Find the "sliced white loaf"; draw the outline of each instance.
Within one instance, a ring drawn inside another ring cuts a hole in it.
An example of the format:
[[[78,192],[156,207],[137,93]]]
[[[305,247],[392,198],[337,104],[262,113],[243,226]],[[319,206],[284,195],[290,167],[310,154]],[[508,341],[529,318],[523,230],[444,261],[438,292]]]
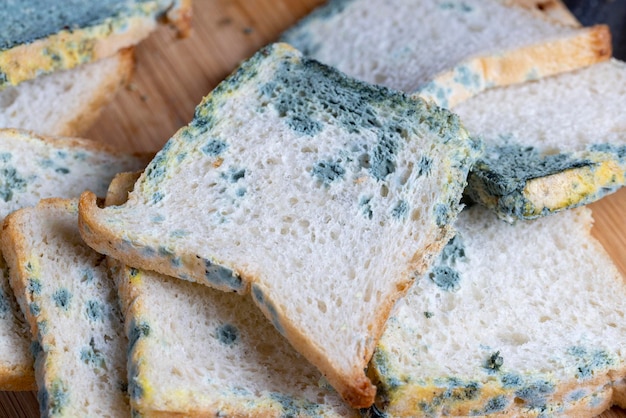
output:
[[[459,233],[444,250],[443,255],[430,272],[419,280],[397,307],[389,321],[372,360],[370,372],[379,379],[378,407],[388,417],[495,415],[500,416],[537,416],[590,417],[598,415],[613,404],[626,407],[626,329],[625,314],[626,282],[602,247],[590,234],[592,219],[590,209],[580,208],[533,221],[521,221],[513,225],[501,222],[485,208],[476,206],[460,214],[457,226]]]
[[[104,257],[87,247],[81,240],[77,225],[78,200],[44,199],[35,207],[20,209],[5,218],[0,245],[10,270],[10,283],[38,345],[36,352],[35,367],[41,415],[47,417],[125,417],[130,415],[127,394],[125,354],[128,346],[124,331],[114,282],[109,275]]]
[[[99,114],[101,109],[112,100],[119,87],[129,81],[133,68],[133,51],[129,49],[118,53],[114,56],[76,67],[70,70],[54,72],[22,83],[18,86],[9,86],[0,92],[0,127],[25,129],[52,136],[79,136],[85,133]]]
[[[86,192],[81,199],[81,232],[88,245],[129,265],[193,281],[229,291],[252,292],[255,303],[298,350],[325,374],[332,385],[355,407],[370,406],[375,389],[363,373],[391,306],[412,283],[415,273],[424,272],[450,236],[466,176],[478,150],[452,113],[394,91],[353,80],[333,69],[306,58],[286,44],[275,44],[261,50],[214,90],[196,109],[194,120],[171,139],[148,166],[125,205],[98,209],[94,195]]]
[[[472,134],[484,140],[486,151],[472,171],[466,193],[473,199],[493,209],[504,219],[534,218],[554,212],[592,202],[626,185],[626,63],[613,59],[577,71],[514,86],[487,91],[454,108]]]
[[[35,205],[40,199],[53,196],[70,197],[78,197],[84,189],[96,190],[100,196],[104,196],[109,183],[115,174],[119,172],[143,168],[144,163],[142,159],[115,152],[108,148],[87,140],[79,139],[42,137],[22,131],[8,129],[0,131],[0,220],[18,208]],[[8,274],[5,268],[1,267],[3,273],[0,286],[0,390],[23,390],[34,389],[35,385],[33,366],[33,358],[29,351],[30,340],[23,316],[17,307],[13,294],[9,287]],[[2,259],[0,266],[5,265]]]
[[[145,38],[156,27],[158,20],[166,20],[177,26],[181,35],[187,35],[190,26],[191,0],[101,0],[97,2],[86,0],[51,1],[47,0],[23,0],[0,2],[0,19],[3,23],[0,33],[0,89],[55,71],[72,68],[78,65],[114,55],[119,50],[133,46]]]
[[[581,29],[555,23],[553,19],[545,19],[514,3],[495,0],[331,0],[284,34],[282,39],[314,58],[333,66],[359,79],[427,97],[446,107],[454,105],[479,92],[491,87],[516,83],[570,70],[609,58],[611,53],[610,35],[606,26]]]

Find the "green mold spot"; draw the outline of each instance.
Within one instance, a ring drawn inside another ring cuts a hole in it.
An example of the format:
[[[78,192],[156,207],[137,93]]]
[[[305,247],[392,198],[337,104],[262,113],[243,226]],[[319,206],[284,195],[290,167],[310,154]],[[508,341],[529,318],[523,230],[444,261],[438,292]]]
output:
[[[432,167],[433,162],[432,159],[426,156],[421,156],[418,162],[418,176],[427,176],[430,174]]]
[[[447,266],[435,266],[431,271],[428,276],[440,289],[451,292],[458,291],[460,288],[460,276],[458,272],[451,267]]]
[[[496,352],[490,355],[487,359],[484,366],[487,369],[494,372],[499,371],[502,366],[504,362],[504,358],[500,355],[500,351],[496,351]]]
[[[373,213],[372,208],[370,203],[372,198],[373,197],[369,196],[367,197],[361,197],[360,202],[359,200],[360,213],[366,218],[371,220],[373,217]]]
[[[403,200],[402,200],[398,202],[398,203],[392,210],[391,214],[393,218],[400,220],[406,219],[408,215],[409,209],[409,203]]]
[[[31,302],[29,305],[29,312],[34,316],[38,316],[41,312],[41,308],[38,302]]]
[[[326,186],[330,186],[330,184],[338,180],[342,179],[345,173],[345,169],[337,162],[321,161],[316,163],[312,169],[311,174],[321,183]]]
[[[469,90],[476,91],[480,89],[481,85],[481,79],[480,75],[471,70],[469,67],[463,65],[457,68],[455,72],[454,81],[457,83],[462,85]]]
[[[6,318],[7,314],[12,310],[10,301],[9,300],[3,289],[0,289],[0,318]]]
[[[441,262],[450,265],[455,265],[457,261],[466,261],[465,246],[462,238],[460,234],[457,234],[448,242],[442,251],[440,258]]]
[[[515,396],[523,400],[530,408],[539,408],[544,407],[547,401],[547,397],[555,391],[555,385],[547,381],[538,380],[515,391]]]
[[[48,407],[51,415],[58,415],[62,413],[64,408],[68,405],[70,396],[69,394],[69,390],[64,382],[58,379],[51,383],[51,386],[49,392],[49,397],[48,399],[49,403]]]
[[[103,368],[105,365],[105,357],[103,353],[98,349],[95,346],[94,338],[90,338],[89,346],[81,349],[80,354],[80,360],[87,365],[93,368]]]
[[[228,144],[221,140],[212,138],[201,149],[202,152],[207,155],[212,157],[216,157],[220,155],[228,148]]]
[[[279,321],[278,314],[275,307],[271,301],[267,300],[261,289],[257,284],[252,284],[252,294],[253,298],[258,305],[268,314],[272,323],[277,330],[284,336],[284,329]]]
[[[236,327],[230,324],[226,324],[221,326],[217,328],[217,337],[219,341],[223,344],[228,346],[232,346],[236,344],[240,338],[239,331]]]
[[[617,360],[606,351],[601,349],[590,350],[580,346],[573,346],[568,349],[567,353],[575,358],[576,368],[576,377],[581,380],[588,379],[594,376],[595,372],[605,370],[617,364]]]
[[[104,305],[100,302],[95,300],[88,300],[85,304],[85,309],[84,313],[88,320],[92,322],[102,321],[104,317],[104,313],[105,309]]]
[[[24,192],[28,181],[20,175],[15,168],[10,166],[8,167],[4,167],[0,169],[0,198],[7,202],[11,201],[16,193]]]
[[[139,339],[150,335],[151,331],[150,325],[146,322],[142,322],[138,323],[132,318],[128,333],[129,344],[128,348],[128,352],[131,353]]]
[[[204,260],[205,268],[205,277],[207,281],[218,286],[225,286],[235,290],[240,289],[243,285],[242,278],[232,270],[226,267],[214,264],[209,260]]]
[[[449,205],[438,203],[434,208],[434,213],[435,221],[437,226],[442,227],[449,224],[454,215]]]
[[[504,411],[508,406],[510,402],[507,397],[503,395],[499,395],[490,399],[485,405],[481,411],[477,411],[476,415],[488,415]]]
[[[227,172],[223,173],[221,173],[221,177],[231,183],[237,183],[237,182],[245,177],[246,171],[245,169],[238,169],[231,167]]]
[[[503,388],[507,389],[511,389],[520,388],[524,383],[524,379],[520,376],[514,373],[508,373],[501,376],[500,378]]]
[[[70,302],[72,297],[71,293],[67,289],[63,288],[58,290],[51,296],[54,301],[56,306],[61,309],[65,311],[69,309]]]

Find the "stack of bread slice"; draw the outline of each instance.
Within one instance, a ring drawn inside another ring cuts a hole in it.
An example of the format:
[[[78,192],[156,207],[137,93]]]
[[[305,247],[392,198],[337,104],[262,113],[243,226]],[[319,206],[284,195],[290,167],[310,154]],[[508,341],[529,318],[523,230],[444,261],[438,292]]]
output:
[[[143,159],[95,149],[81,140],[59,139],[54,142],[25,131],[3,130],[8,151],[0,153],[2,197],[8,203],[0,243],[6,259],[3,311],[11,327],[3,334],[22,347],[5,390],[32,389],[35,376],[43,416],[327,416],[594,416],[614,404],[626,407],[626,327],[620,302],[626,295],[625,281],[590,231],[593,220],[586,204],[625,184],[625,140],[620,114],[626,93],[607,84],[625,78],[625,64],[610,58],[610,37],[605,27],[582,28],[560,3],[515,0],[448,0],[396,1],[334,0],[312,14],[282,37],[305,53],[283,43],[269,45],[244,62],[197,106],[192,122],[180,129],[146,167]],[[127,2],[119,15],[144,22],[163,13],[187,17],[188,1]],[[25,94],[12,89],[43,82],[52,91],[82,71],[100,72],[108,59],[37,78],[6,89],[8,108]],[[590,111],[563,110],[582,96]],[[580,143],[573,146],[566,129],[586,116],[590,119],[571,130]],[[41,124],[43,130],[67,129],[84,123],[64,122],[63,129]],[[98,7],[119,11],[114,1]],[[113,174],[145,168],[141,174]],[[506,169],[512,155],[517,166]],[[98,93],[71,93],[95,98]]]

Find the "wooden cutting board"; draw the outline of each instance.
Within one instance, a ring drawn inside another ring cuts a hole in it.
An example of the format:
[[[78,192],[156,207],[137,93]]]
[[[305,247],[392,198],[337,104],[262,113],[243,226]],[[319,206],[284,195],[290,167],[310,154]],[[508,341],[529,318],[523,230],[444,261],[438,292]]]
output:
[[[95,140],[108,143],[128,151],[157,151],[176,130],[190,121],[196,104],[244,59],[250,56],[260,47],[276,39],[282,31],[324,0],[195,0],[194,13],[194,27],[191,37],[183,40],[176,39],[171,29],[162,27],[136,49],[137,67],[132,83],[118,94],[116,99],[103,113],[99,121],[86,136]],[[602,242],[626,277],[626,188],[592,205],[596,221],[593,233]],[[30,392],[16,393],[0,393],[0,417],[38,417],[39,413],[35,394]],[[605,418],[626,417],[626,411],[616,408],[601,415]]]

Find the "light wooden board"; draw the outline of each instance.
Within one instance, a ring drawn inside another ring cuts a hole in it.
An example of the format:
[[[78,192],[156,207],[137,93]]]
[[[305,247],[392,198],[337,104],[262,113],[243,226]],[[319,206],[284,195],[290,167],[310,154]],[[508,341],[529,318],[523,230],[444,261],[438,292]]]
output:
[[[157,151],[176,130],[190,121],[196,104],[244,59],[250,56],[260,47],[276,39],[282,31],[324,0],[194,0],[194,27],[191,37],[183,40],[176,39],[171,29],[162,27],[136,49],[137,68],[132,83],[118,94],[117,98],[103,113],[99,121],[85,136],[130,151]],[[593,231],[626,276],[626,188],[592,205],[596,223]],[[0,417],[38,417],[38,406],[34,393],[0,393]],[[602,415],[603,418],[626,417],[626,411],[616,408]]]

